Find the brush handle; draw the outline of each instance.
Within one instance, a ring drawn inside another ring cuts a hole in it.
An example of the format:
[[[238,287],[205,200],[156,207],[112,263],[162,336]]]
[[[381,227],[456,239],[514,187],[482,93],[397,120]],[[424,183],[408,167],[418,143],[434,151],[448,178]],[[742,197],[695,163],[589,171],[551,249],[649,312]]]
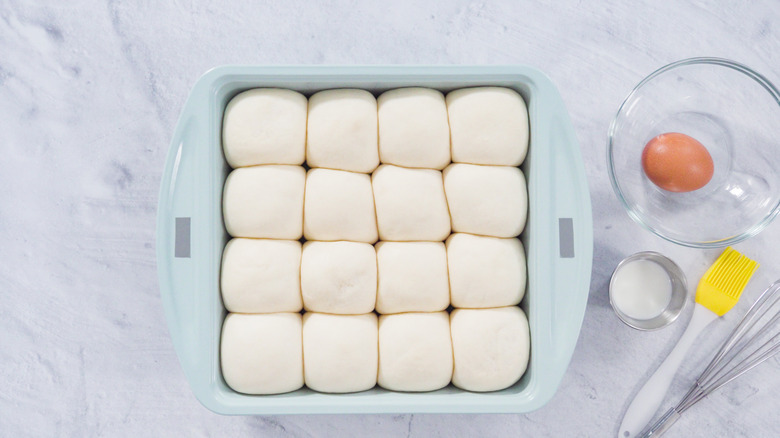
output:
[[[673,379],[688,350],[703,329],[719,316],[698,303],[694,307],[693,315],[685,331],[675,347],[655,372],[638,392],[629,406],[623,418],[619,431],[618,438],[627,438],[636,437],[649,422],[660,406]]]

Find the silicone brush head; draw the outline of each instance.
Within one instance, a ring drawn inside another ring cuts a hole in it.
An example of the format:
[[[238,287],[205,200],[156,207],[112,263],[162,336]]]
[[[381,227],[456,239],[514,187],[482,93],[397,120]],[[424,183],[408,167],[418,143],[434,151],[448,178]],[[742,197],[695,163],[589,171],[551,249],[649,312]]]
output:
[[[728,247],[707,271],[698,284],[695,301],[720,316],[728,312],[738,301],[745,287],[759,264],[730,247]]]

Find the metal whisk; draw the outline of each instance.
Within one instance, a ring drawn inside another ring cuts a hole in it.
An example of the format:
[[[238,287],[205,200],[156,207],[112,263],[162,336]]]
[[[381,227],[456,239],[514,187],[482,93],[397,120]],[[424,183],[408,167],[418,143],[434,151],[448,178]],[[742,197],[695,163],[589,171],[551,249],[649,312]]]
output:
[[[688,392],[677,405],[669,410],[655,423],[640,436],[643,438],[658,437],[670,428],[681,416],[684,412],[716,390],[740,376],[780,352],[780,279],[768,287],[753,304]]]

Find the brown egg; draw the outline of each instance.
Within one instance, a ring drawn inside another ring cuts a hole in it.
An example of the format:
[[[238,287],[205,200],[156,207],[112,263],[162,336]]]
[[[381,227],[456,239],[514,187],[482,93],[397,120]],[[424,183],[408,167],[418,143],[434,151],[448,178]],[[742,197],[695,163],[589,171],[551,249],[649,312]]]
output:
[[[704,187],[712,178],[714,171],[713,161],[707,149],[697,140],[687,135],[679,133],[665,133],[655,137],[647,143],[643,151],[641,160],[643,169],[648,178],[661,189],[673,192],[690,192]]]

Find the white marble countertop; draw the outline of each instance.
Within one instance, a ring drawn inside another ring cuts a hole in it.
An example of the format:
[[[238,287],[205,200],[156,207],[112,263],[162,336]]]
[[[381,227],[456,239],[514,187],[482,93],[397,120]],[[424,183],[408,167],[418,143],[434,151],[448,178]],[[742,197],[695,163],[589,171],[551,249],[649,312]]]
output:
[[[408,0],[373,7],[357,2],[277,2],[257,7],[248,2],[90,2],[79,0],[34,7],[18,2],[0,2],[0,328],[0,434],[6,436],[413,436],[490,436],[579,437],[614,436],[630,397],[673,345],[690,317],[690,306],[677,323],[659,332],[641,333],[621,324],[609,307],[606,284],[613,268],[622,257],[639,250],[658,250],[677,260],[693,285],[718,253],[678,247],[641,230],[623,211],[611,189],[605,169],[606,130],[616,108],[633,85],[658,66],[691,56],[718,56],[744,62],[780,85],[780,2],[674,2],[674,6],[652,1],[446,2],[431,6]],[[397,415],[226,417],[208,412],[192,395],[171,345],[158,290],[154,244],[157,195],[165,154],[180,110],[194,81],[210,67],[225,64],[528,64],[544,70],[557,85],[570,111],[583,151],[593,205],[595,240],[594,264],[588,308],[573,360],[554,399],[541,410],[525,415]],[[780,359],[775,358],[691,409],[667,436],[779,437]],[[780,223],[776,222],[758,236],[736,247],[764,263],[745,293],[752,298],[780,274]],[[744,310],[743,303],[700,340],[670,391],[678,397]]]

